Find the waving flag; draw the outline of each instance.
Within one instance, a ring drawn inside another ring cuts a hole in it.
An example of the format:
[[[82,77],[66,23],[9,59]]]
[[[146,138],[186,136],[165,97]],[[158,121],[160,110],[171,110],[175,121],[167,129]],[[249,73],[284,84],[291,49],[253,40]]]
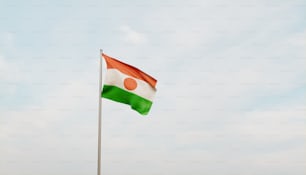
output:
[[[137,110],[140,114],[145,115],[149,112],[152,105],[153,98],[155,94],[156,90],[156,86],[157,80],[137,68],[134,67],[102,53],[102,57],[105,59],[107,67],[106,77],[104,83],[103,89],[101,95],[102,97],[118,102],[130,105],[132,109]]]

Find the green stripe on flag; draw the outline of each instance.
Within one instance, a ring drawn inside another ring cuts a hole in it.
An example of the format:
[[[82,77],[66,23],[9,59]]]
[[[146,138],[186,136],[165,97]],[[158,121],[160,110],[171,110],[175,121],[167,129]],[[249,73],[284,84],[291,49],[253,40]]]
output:
[[[130,105],[132,109],[136,110],[137,111],[141,114],[144,115],[148,114],[149,111],[152,105],[152,102],[146,99],[135,94],[124,90],[115,86],[109,85],[104,85],[103,90],[101,96],[102,97],[118,102]]]

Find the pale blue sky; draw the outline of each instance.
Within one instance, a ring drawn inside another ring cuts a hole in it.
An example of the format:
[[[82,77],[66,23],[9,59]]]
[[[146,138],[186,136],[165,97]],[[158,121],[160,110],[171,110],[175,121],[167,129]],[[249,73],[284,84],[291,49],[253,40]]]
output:
[[[305,56],[306,15],[305,10],[306,2],[302,0],[235,0],[231,1],[219,0],[193,0],[189,1],[173,0],[142,1],[138,0],[122,1],[115,0],[109,1],[90,0],[86,1],[38,1],[0,1],[0,175],[31,175],[35,174],[54,175],[64,174],[69,175],[96,174],[99,48],[103,49],[105,53],[137,67],[152,75],[158,80],[156,96],[150,114],[146,117],[141,116],[127,106],[103,99],[102,173],[106,175],[178,175],[183,174],[204,175],[243,175],[247,174],[258,175],[266,174],[273,175],[304,175],[306,159],[306,60]]]

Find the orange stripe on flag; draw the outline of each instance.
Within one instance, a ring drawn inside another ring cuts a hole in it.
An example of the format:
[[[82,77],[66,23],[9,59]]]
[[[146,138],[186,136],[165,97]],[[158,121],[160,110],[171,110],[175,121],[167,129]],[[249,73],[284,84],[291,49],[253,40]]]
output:
[[[107,64],[107,69],[113,69],[111,68],[117,69],[121,72],[132,77],[145,81],[153,87],[155,88],[155,86],[157,82],[157,80],[152,77],[151,76],[132,66],[122,62],[116,59],[106,55],[103,52],[102,55],[104,58]]]

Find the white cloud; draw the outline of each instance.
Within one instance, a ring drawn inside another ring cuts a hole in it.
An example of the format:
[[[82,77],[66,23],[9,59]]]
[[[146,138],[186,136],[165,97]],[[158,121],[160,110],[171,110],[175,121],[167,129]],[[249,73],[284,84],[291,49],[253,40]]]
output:
[[[19,66],[18,66],[12,62],[8,62],[4,57],[0,55],[0,84],[1,82],[0,91],[0,95],[10,96],[11,95],[15,94],[18,84],[19,83],[24,82],[25,78],[24,74],[20,71]]]
[[[20,74],[18,69],[16,65],[13,64],[8,62],[4,57],[0,55],[0,80],[3,81],[7,81],[14,82],[20,79]]]
[[[244,116],[242,117],[232,125],[232,128],[227,128],[237,134],[241,134],[246,142],[252,144],[258,145],[273,144],[277,147],[277,144],[281,144],[279,146],[283,146],[282,144],[290,144],[294,141],[298,141],[303,142],[303,138],[305,138],[305,117],[306,111],[305,107],[298,104],[299,105],[288,106],[290,105],[276,107],[264,110],[260,110],[252,112],[246,112]],[[300,148],[304,145],[296,145]]]
[[[81,80],[71,80],[66,84],[58,87],[58,89],[53,89],[52,91],[45,93],[43,97],[41,97],[41,103],[37,104],[28,104],[24,106],[22,110],[18,111],[8,111],[2,115],[10,121],[1,128],[4,129],[1,133],[3,135],[13,135],[16,133],[25,133],[28,131],[33,131],[38,129],[43,129],[49,126],[53,123],[59,120],[65,120],[65,117],[68,117],[78,113],[81,106],[83,105],[84,101],[83,102],[84,93],[89,96],[93,96],[93,86],[90,86],[87,81]],[[23,128],[22,131],[17,128]],[[26,128],[23,127],[26,126]]]
[[[96,137],[92,137],[96,134],[96,115],[93,115],[93,111],[96,111],[97,89],[89,83],[87,78],[82,78],[67,81],[65,85],[59,86],[55,86],[58,88],[50,88],[41,98],[41,102],[36,104],[27,104],[14,110],[9,109],[1,111],[0,134],[0,150],[1,156],[0,160],[5,167],[1,168],[0,173],[8,173],[12,174],[16,173],[15,169],[10,168],[10,165],[18,166],[22,169],[24,173],[40,173],[44,172],[51,166],[57,166],[63,163],[75,163],[82,162],[82,164],[90,164],[95,163],[89,161],[94,159],[94,148],[96,148]],[[65,167],[54,170],[48,171],[50,173],[57,173],[66,171]],[[82,159],[77,158],[82,154]],[[88,119],[84,123],[84,117]],[[36,169],[37,164],[41,167]],[[92,147],[89,151],[85,149]],[[21,143],[19,144],[9,144],[11,143]],[[94,100],[89,98],[94,97]],[[25,165],[27,168],[23,169]]]
[[[7,64],[1,55],[0,56],[0,71],[1,69],[0,79],[7,79],[7,75],[5,75],[6,73],[4,72],[8,72],[6,71],[10,69],[9,68]]]
[[[120,27],[120,30],[123,34],[124,41],[130,44],[134,44],[138,45],[146,43],[147,41],[146,35],[140,32],[138,32],[132,29],[130,26],[125,25]]]
[[[0,51],[4,51],[4,50],[13,52],[15,48],[15,35],[13,33],[9,32],[1,32],[0,30],[0,47],[1,45]]]

